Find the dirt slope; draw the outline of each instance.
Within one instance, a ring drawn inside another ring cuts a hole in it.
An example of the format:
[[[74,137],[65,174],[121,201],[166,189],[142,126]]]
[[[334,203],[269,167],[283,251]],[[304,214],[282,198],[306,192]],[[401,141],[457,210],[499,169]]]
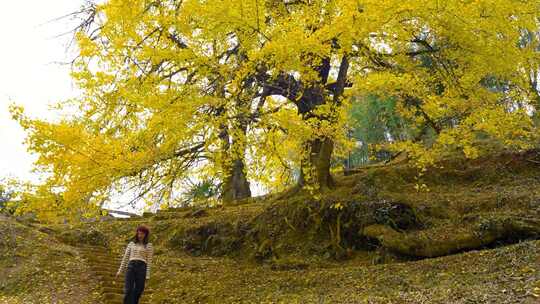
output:
[[[92,277],[88,267],[77,250],[73,247],[62,243],[47,234],[40,231],[33,227],[26,226],[11,219],[0,217],[0,303],[5,304],[58,303],[89,304],[99,303],[100,299],[97,289],[99,281]]]
[[[496,155],[472,161],[450,160],[440,164],[418,179],[417,171],[406,164],[362,169],[353,175],[337,177],[338,187],[317,200],[305,193],[292,191],[215,209],[171,209],[137,220],[118,220],[67,226],[46,226],[51,238],[72,252],[72,259],[82,260],[88,269],[65,275],[84,283],[80,277],[89,276],[100,284],[97,289],[101,303],[120,303],[121,289],[111,277],[118,267],[118,260],[138,223],[150,225],[155,251],[153,273],[148,285],[150,292],[144,295],[144,303],[536,303],[540,302],[540,155],[536,150],[522,153]],[[0,282],[0,299],[22,297],[23,291],[13,281],[2,278]],[[80,300],[92,303],[90,292],[80,294]],[[98,265],[93,256],[108,260],[104,265]],[[415,189],[415,184],[426,184],[421,192]],[[0,262],[6,264],[9,259],[3,258]],[[17,272],[18,282],[24,281]]]

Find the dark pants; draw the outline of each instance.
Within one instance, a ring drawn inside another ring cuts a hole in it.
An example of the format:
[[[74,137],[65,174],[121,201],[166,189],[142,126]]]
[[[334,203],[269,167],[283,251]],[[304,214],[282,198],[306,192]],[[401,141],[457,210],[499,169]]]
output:
[[[125,276],[124,297],[123,304],[138,304],[141,295],[144,289],[146,276],[146,262],[139,260],[132,260],[128,262],[127,270]]]

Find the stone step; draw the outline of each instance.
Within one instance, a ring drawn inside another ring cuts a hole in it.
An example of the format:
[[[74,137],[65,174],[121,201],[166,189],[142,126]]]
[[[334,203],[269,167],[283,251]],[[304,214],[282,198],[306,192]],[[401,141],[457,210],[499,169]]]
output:
[[[120,275],[116,276],[116,272],[120,266],[123,255],[114,254],[105,246],[82,244],[78,249],[86,263],[89,267],[91,272],[97,277],[100,284],[99,289],[105,304],[123,304],[123,292],[125,276],[125,272],[122,272]],[[146,288],[141,298],[140,304],[147,304],[150,302],[144,298],[147,297],[153,293],[152,289]]]
[[[182,211],[166,211],[160,212],[158,211],[154,218],[155,219],[159,220],[160,219],[171,219],[188,218],[192,218],[203,217],[208,215],[208,209],[194,208],[190,208]]]
[[[114,295],[118,295],[118,297],[122,297],[124,295],[123,288],[122,289],[114,290],[109,290],[100,292],[100,294],[101,296],[109,298],[113,296]],[[145,289],[143,292],[144,295],[143,298],[147,298],[151,296],[153,293],[152,291],[148,290],[145,287]]]
[[[132,218],[117,218],[113,220],[118,221],[129,221],[127,222],[135,221],[133,222],[142,221],[146,221],[147,219],[148,218],[138,217],[134,217]]]
[[[157,210],[158,215],[160,213],[178,212],[183,212],[188,211],[193,209],[193,207],[172,207],[170,208]]]
[[[123,294],[124,285],[123,284],[121,285],[113,285],[101,288],[101,293],[114,293]],[[144,293],[148,295],[153,293],[153,290],[149,288],[145,287]]]
[[[83,254],[83,258],[84,256],[85,258],[97,261],[109,260],[118,261],[123,257],[123,255],[105,254],[97,253],[99,254],[89,253],[87,254]]]
[[[91,267],[90,270],[95,274],[102,275],[107,274],[111,274],[115,275],[118,270],[118,265],[114,265],[116,266],[106,267]]]
[[[89,252],[82,253],[83,258],[84,257],[96,259],[100,259],[115,258],[121,258],[118,256],[114,255],[110,253],[102,253],[90,252]]]
[[[121,258],[103,257],[89,256],[85,256],[87,257],[83,257],[89,264],[96,265],[107,264],[120,265],[121,261]]]
[[[107,294],[102,295],[107,302],[105,303],[115,304],[119,303],[123,303],[123,294],[111,293]],[[146,304],[150,302],[146,299],[145,292],[147,291],[144,291],[140,299],[139,303],[142,304]]]
[[[118,256],[108,255],[83,255],[84,259],[85,258],[91,262],[102,262],[107,261],[113,263],[120,262],[122,258],[123,257]]]
[[[88,261],[87,265],[88,264],[91,268],[101,269],[99,268],[106,269],[114,269],[118,270],[119,267],[121,263],[119,262],[121,261],[115,262],[107,261],[103,261],[99,262],[95,261],[94,262]]]
[[[116,272],[119,268],[121,264],[120,260],[116,261],[108,261],[102,260],[104,261],[87,261],[87,263],[91,268],[100,269],[112,269]]]
[[[115,253],[111,251],[106,251],[90,250],[80,250],[81,253],[85,255],[112,255]],[[124,253],[123,251],[122,253]]]
[[[123,298],[119,298],[121,299],[111,299],[107,300],[102,304],[123,304]],[[148,304],[151,303],[147,300],[143,300],[143,298],[142,296],[138,304]]]
[[[116,271],[103,271],[97,270],[99,271],[94,271],[92,270],[96,276],[100,277],[102,280],[107,281],[115,281],[113,280],[123,281],[125,274],[124,272],[123,272],[116,277]]]
[[[182,218],[185,216],[185,212],[179,213],[181,212],[167,212],[165,213],[161,213],[154,216],[153,218],[157,220],[158,220],[177,219]]]
[[[78,249],[80,253],[85,254],[91,255],[98,254],[104,255],[113,253],[111,250],[103,248],[96,249],[94,248],[80,248]]]
[[[108,262],[103,263],[99,263],[95,262],[96,263],[88,263],[91,269],[98,270],[108,270],[116,272],[119,268],[120,264],[120,262],[116,263]]]
[[[85,244],[79,244],[81,245],[77,246],[78,248],[89,249],[101,249],[108,250],[108,247],[107,247],[103,245],[99,245]]]
[[[116,270],[110,269],[92,269],[92,273],[93,272],[97,275],[105,276],[110,275],[114,276],[116,274]]]
[[[120,266],[120,262],[116,263],[108,262],[109,261],[105,261],[101,263],[88,263],[89,266],[93,269],[111,269],[115,271],[117,271]]]
[[[90,259],[85,259],[88,265],[92,267],[100,267],[113,268],[117,268],[119,267],[121,263],[121,259],[98,259],[92,258]]]
[[[79,247],[79,249],[81,252],[102,253],[109,253],[111,252],[109,248],[104,247],[98,248],[100,247]]]
[[[109,254],[113,252],[110,248],[104,247],[83,247],[81,246],[77,248],[80,252],[89,253],[109,253]],[[127,247],[128,241],[118,244],[118,246],[124,249],[125,249],[126,245]]]
[[[124,286],[125,274],[123,273],[116,277],[115,274],[110,273],[106,273],[108,274],[100,273],[102,274],[96,274],[96,278],[97,276],[102,284],[110,284],[108,285],[104,285],[104,287],[109,286],[115,287],[118,286]]]
[[[192,218],[192,217],[188,215],[191,213],[181,212],[171,212],[167,213],[159,214],[153,217],[156,220],[162,220],[181,219]]]
[[[118,278],[110,277],[102,277],[98,276],[98,280],[102,286],[114,286],[112,287],[120,286],[124,286],[124,276],[119,276]]]

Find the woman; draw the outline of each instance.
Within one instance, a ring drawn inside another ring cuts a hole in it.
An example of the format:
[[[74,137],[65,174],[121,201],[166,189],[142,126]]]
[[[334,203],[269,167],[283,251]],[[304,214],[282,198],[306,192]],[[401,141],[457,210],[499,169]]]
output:
[[[144,290],[145,284],[145,280],[149,280],[150,270],[150,265],[152,261],[153,253],[153,249],[152,244],[148,242],[149,234],[149,230],[145,225],[141,225],[136,228],[136,233],[132,241],[130,241],[126,248],[121,264],[116,274],[116,278],[127,266],[127,270],[125,275],[124,296],[123,304],[138,304],[140,297]]]

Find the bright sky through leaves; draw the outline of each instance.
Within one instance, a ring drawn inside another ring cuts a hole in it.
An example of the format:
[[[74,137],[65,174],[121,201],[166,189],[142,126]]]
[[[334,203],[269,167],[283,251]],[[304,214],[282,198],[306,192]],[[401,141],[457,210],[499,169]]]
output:
[[[76,94],[69,75],[69,65],[59,65],[58,62],[66,62],[71,58],[65,49],[72,35],[57,36],[70,30],[75,23],[67,18],[57,21],[53,20],[77,10],[83,2],[79,0],[54,0],[50,1],[28,0],[3,2],[0,11],[0,35],[2,42],[0,49],[0,137],[2,149],[0,149],[0,171],[3,177],[35,178],[30,172],[33,158],[26,150],[23,144],[25,134],[18,124],[9,117],[8,106],[14,102],[24,106],[30,115],[45,118],[52,118],[54,114],[48,110],[48,104],[71,97]]]

